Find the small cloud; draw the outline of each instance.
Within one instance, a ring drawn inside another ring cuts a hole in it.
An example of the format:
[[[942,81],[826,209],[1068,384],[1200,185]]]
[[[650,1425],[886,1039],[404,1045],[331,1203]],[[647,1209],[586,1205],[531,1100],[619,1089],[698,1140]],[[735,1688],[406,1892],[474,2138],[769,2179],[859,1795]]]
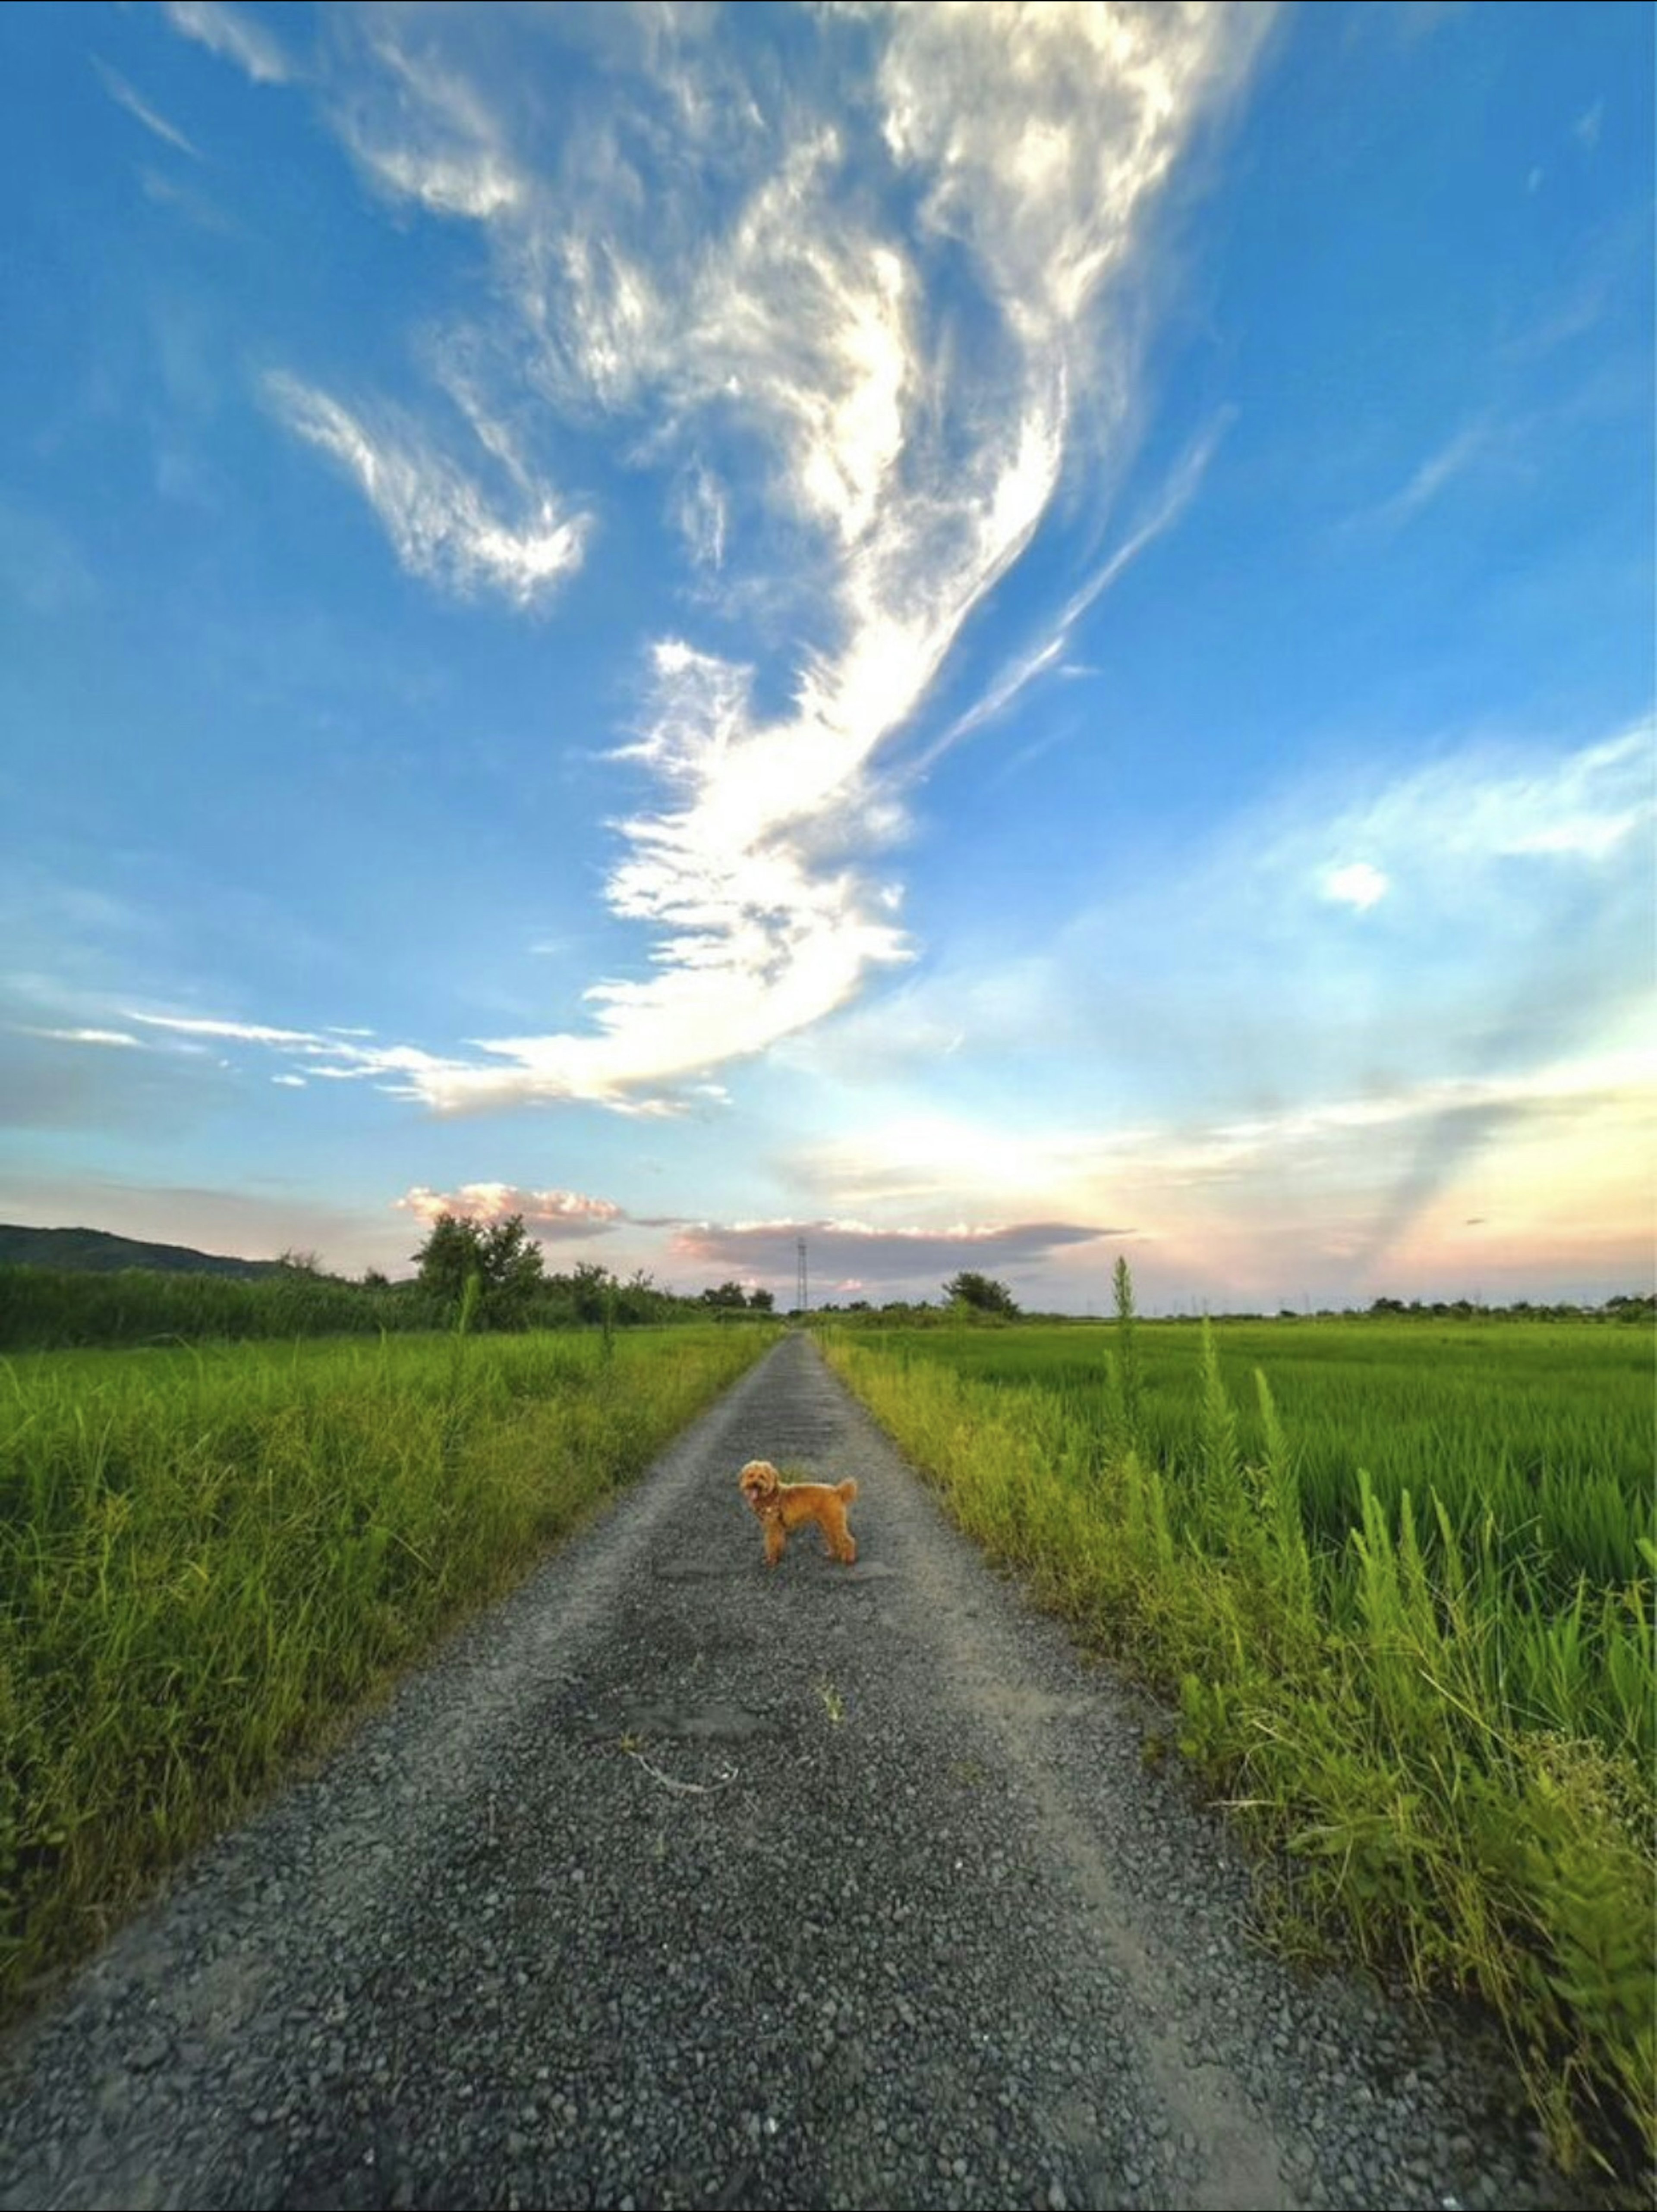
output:
[[[220,236],[235,235],[239,227],[204,196],[192,191],[150,166],[143,165],[138,170],[139,183],[146,198],[155,205],[172,209],[202,230]]]
[[[289,1073],[281,1073],[274,1076],[271,1079],[273,1084],[279,1086],[298,1088],[308,1087],[306,1079],[298,1075]]]
[[[95,1028],[57,1029],[53,1028],[30,1029],[27,1033],[53,1041],[107,1047],[142,1048],[141,1040],[127,1033]]]
[[[1576,118],[1572,126],[1572,135],[1590,155],[1597,150],[1604,122],[1605,102],[1602,97]]]
[[[728,516],[728,502],[722,486],[706,466],[699,463],[691,469],[679,495],[676,518],[697,568],[716,574],[724,567]]]
[[[1418,465],[1408,482],[1395,493],[1353,520],[1358,524],[1385,528],[1401,527],[1438,498],[1447,487],[1483,456],[1490,443],[1490,426],[1483,420],[1465,425]]]
[[[95,57],[93,64],[111,98],[143,124],[152,133],[179,151],[198,161],[204,158],[187,136],[147,104],[124,78]]]
[[[1320,895],[1329,902],[1346,904],[1359,911],[1367,911],[1386,896],[1391,886],[1391,879],[1381,871],[1365,860],[1327,870],[1319,882]]]
[[[238,66],[257,83],[280,83],[290,81],[296,72],[280,45],[262,23],[218,0],[168,0],[166,14],[174,28]]]

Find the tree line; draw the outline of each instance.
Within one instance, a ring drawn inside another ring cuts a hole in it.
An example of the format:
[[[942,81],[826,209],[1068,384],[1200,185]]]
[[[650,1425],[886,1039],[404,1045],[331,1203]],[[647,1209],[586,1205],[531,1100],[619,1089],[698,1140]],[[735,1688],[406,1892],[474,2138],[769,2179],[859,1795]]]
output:
[[[769,1315],[774,1310],[774,1294],[763,1288],[747,1291],[734,1279],[688,1297],[661,1289],[643,1269],[624,1283],[597,1263],[582,1261],[568,1273],[548,1273],[542,1249],[529,1236],[521,1213],[486,1224],[443,1212],[415,1255],[418,1271],[412,1288],[429,1304],[458,1317],[465,1310],[469,1325],[497,1330],[575,1325],[629,1326],[742,1313]]]
[[[359,1281],[326,1273],[315,1253],[294,1250],[259,1276],[134,1267],[94,1271],[72,1266],[0,1263],[0,1352],[430,1331],[456,1327],[490,1331],[596,1327],[610,1329],[703,1320],[765,1317],[774,1310],[772,1292],[728,1281],[688,1296],[665,1290],[642,1270],[625,1281],[590,1261],[562,1273],[550,1271],[519,1215],[487,1225],[441,1216],[417,1254],[415,1277],[395,1283],[372,1268]]]

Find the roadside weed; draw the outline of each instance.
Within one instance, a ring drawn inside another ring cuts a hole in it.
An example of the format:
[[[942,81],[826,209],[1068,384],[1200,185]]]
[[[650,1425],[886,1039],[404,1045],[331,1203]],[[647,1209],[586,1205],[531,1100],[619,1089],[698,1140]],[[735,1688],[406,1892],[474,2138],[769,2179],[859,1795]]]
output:
[[[992,1556],[1018,1567],[1037,1595],[1179,1704],[1179,1744],[1286,1873],[1280,1917],[1429,1989],[1478,1994],[1500,2018],[1557,2156],[1597,2156],[1624,2129],[1657,2152],[1657,1981],[1653,1953],[1657,1737],[1648,1348],[1624,1333],[1543,1324],[1439,1331],[1382,1323],[1174,1326],[1139,1322],[1120,1279],[1114,1328],[832,1329],[826,1355]],[[1295,1396],[1266,1382],[1260,1355],[1280,1346]],[[1232,1391],[1252,1375],[1246,1412]]]

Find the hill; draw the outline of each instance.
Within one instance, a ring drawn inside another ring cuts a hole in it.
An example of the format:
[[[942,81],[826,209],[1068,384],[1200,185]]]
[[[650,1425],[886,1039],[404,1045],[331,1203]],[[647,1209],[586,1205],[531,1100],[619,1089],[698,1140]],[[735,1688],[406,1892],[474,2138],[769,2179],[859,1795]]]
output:
[[[282,1273],[281,1263],[208,1254],[178,1245],[149,1243],[87,1228],[40,1228],[0,1224],[0,1265],[27,1265],[102,1273],[133,1268],[174,1273],[255,1278]]]

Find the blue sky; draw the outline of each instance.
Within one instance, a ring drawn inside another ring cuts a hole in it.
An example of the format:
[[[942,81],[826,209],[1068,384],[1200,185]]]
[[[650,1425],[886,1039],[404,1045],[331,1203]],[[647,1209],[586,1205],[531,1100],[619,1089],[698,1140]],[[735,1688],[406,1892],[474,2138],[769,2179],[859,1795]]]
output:
[[[930,1294],[960,1266],[999,1275],[1026,1305],[1103,1311],[1121,1251],[1148,1310],[1458,1295],[1597,1297],[1649,1284],[1653,1242],[1653,15],[1631,5],[1219,7],[272,8],[178,4],[0,10],[0,231],[9,335],[0,373],[0,1215],[403,1273],[435,1211],[523,1212],[557,1267],[586,1258],[685,1289],[734,1275],[791,1297],[802,1233],[816,1298]]]

